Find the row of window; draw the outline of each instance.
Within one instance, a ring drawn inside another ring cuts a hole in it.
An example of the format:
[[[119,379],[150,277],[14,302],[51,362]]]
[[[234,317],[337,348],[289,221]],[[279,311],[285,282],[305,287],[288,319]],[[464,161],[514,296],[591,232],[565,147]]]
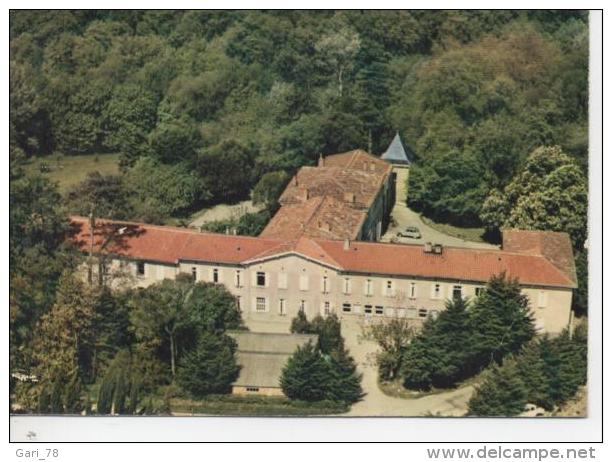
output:
[[[395,296],[395,281],[391,280],[387,280],[383,282],[383,294],[386,296]],[[267,287],[267,272],[256,272],[255,279],[255,285],[258,287]],[[364,295],[369,296],[374,296],[374,286],[372,278],[364,280]],[[443,297],[441,284],[435,282],[432,287],[431,299],[439,299]],[[342,293],[348,295],[352,293],[352,282],[350,278],[343,278],[343,282]],[[309,279],[307,275],[300,275],[299,283],[301,291],[305,291],[309,290]],[[408,289],[408,298],[417,298],[417,282],[411,282]],[[287,289],[287,273],[279,273],[278,287],[282,289]],[[323,293],[330,293],[330,284],[328,276],[323,276],[322,279],[321,289]],[[214,283],[220,283],[220,272],[218,268],[213,268],[211,274],[211,281]],[[238,288],[242,287],[242,283],[241,270],[235,270],[234,284]],[[141,277],[145,276],[145,262],[137,262],[137,276]],[[456,285],[453,288],[453,298],[457,298],[462,296],[462,286]],[[198,280],[198,267],[191,267],[191,274],[194,280]],[[477,288],[477,296],[480,288]]]
[[[431,283],[431,288],[430,299],[443,299],[444,295],[441,283]],[[268,278],[266,272],[259,271],[255,273],[254,282],[257,287],[267,287]],[[395,288],[395,281],[391,280],[387,280],[383,282],[383,294],[386,296],[392,296],[396,295]],[[364,294],[367,296],[374,296],[374,286],[372,278],[364,280]],[[343,278],[342,285],[342,293],[349,296],[352,292],[352,280],[349,278]],[[418,294],[418,287],[416,282],[409,282],[407,297],[411,299],[417,298]],[[463,297],[463,287],[460,285],[452,285],[452,299],[459,299]],[[538,293],[538,307],[542,308],[547,306],[547,292],[543,290]],[[307,275],[300,275],[300,290],[305,291],[309,290],[309,280]],[[287,273],[279,273],[278,286],[281,289],[287,289]],[[322,276],[322,293],[329,293],[331,289],[328,276]],[[145,277],[145,262],[137,262],[136,267],[136,273],[138,277]],[[242,274],[241,270],[235,270],[234,283],[237,288],[242,287]],[[211,279],[213,283],[220,283],[220,270],[214,267],[211,272]],[[191,267],[191,274],[194,280],[198,280],[198,267]],[[475,287],[475,295],[479,296],[485,287]]]
[[[437,316],[439,310],[428,310],[424,308],[419,309],[415,308],[398,308],[386,307],[387,315],[393,316],[397,313],[401,313],[404,316],[410,318],[425,318],[429,316]],[[385,315],[385,307],[378,305],[364,305],[363,309],[363,313],[367,315],[370,314],[381,315]],[[268,312],[267,300],[265,297],[255,297],[255,312]],[[342,312],[346,313],[361,312],[361,305],[353,305],[348,302],[342,303]],[[278,308],[278,316],[287,316],[287,304],[285,299],[279,299]],[[322,308],[322,313],[327,316],[333,312],[329,301],[324,301]],[[298,308],[301,312],[306,312],[306,300],[300,300]]]

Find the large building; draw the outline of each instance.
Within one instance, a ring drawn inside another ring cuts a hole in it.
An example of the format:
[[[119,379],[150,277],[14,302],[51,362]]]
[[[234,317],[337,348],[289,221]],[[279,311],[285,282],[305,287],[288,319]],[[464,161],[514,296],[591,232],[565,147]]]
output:
[[[395,202],[395,178],[392,165],[361,150],[356,150],[320,159],[317,167],[302,167],[292,179],[279,199],[281,207],[259,237],[289,241],[305,237],[324,239],[379,240],[388,225],[391,210]]]
[[[174,278],[180,273],[190,274],[195,280],[223,284],[235,297],[246,321],[261,326],[267,332],[288,332],[291,319],[301,310],[310,318],[318,314],[336,313],[341,317],[403,317],[420,320],[437,315],[449,297],[474,297],[492,276],[505,272],[509,277],[517,278],[529,300],[539,329],[553,333],[559,332],[568,324],[573,290],[577,285],[570,238],[562,233],[511,230],[504,232],[502,250],[487,250],[328,239],[299,233],[296,238],[268,237],[250,237],[205,233],[190,229],[98,220],[92,235],[87,218],[74,217],[75,239],[84,251],[104,256],[100,267],[105,277],[139,286],[146,286],[166,278]]]

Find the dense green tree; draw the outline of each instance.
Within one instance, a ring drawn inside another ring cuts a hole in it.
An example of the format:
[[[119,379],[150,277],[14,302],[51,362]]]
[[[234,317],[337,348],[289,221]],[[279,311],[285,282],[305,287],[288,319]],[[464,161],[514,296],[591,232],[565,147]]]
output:
[[[515,360],[510,357],[504,361],[504,366],[493,365],[487,372],[483,381],[478,387],[468,403],[468,415],[484,417],[505,417],[517,415],[524,411],[528,396],[526,388],[518,373]]]
[[[316,346],[310,342],[305,345],[298,348],[294,354],[290,357],[282,373],[280,381],[281,387],[285,395],[291,399],[295,399],[307,401],[320,401],[326,398],[327,385],[330,381],[330,367],[327,361],[325,360]]]
[[[436,319],[427,320],[418,336],[404,349],[401,364],[405,385],[409,388],[428,388],[432,387],[446,388],[454,386],[458,382],[471,374],[468,365],[472,358],[473,349],[468,306],[466,299],[455,299],[447,301],[446,306]]]
[[[527,297],[522,293],[518,281],[510,279],[503,273],[491,278],[481,295],[476,298],[469,312],[470,320],[469,320],[472,348],[472,358],[468,367],[475,372],[480,368],[494,362],[500,363],[503,357],[509,354],[518,352],[525,343],[532,339],[535,334],[534,322]]]
[[[131,353],[127,350],[121,350],[115,356],[106,371],[100,383],[97,400],[97,414],[132,414],[136,413],[139,407],[142,389],[142,385],[135,359]]]
[[[202,398],[211,393],[226,393],[231,390],[231,385],[237,378],[240,369],[236,362],[235,354],[236,348],[236,342],[230,337],[224,334],[207,332],[200,335],[198,342],[194,349],[186,354],[180,363],[177,380],[179,384],[195,398]]]
[[[87,175],[86,179],[72,188],[67,194],[67,206],[71,213],[83,216],[87,216],[91,214],[96,218],[119,219],[127,219],[133,216],[133,211],[130,199],[131,191],[125,184],[122,177],[118,175],[103,175],[98,172],[92,172]]]
[[[193,283],[185,278],[179,278],[175,280],[166,279],[136,292],[131,301],[132,306],[131,319],[136,336],[139,340],[150,344],[153,348],[166,350],[163,356],[169,363],[170,369],[173,379],[176,374],[177,357],[181,351],[180,339],[182,333],[187,332],[192,326],[188,303],[193,293]]]
[[[361,375],[357,373],[355,363],[344,348],[332,351],[329,355],[323,354],[311,341],[301,347],[298,347],[294,354],[290,357],[282,372],[280,383],[284,393],[291,399],[310,401],[328,400],[338,402],[353,403],[359,400],[363,395],[360,383]]]
[[[295,333],[304,334],[308,334],[313,333],[311,324],[310,324],[304,311],[300,310],[297,314],[295,318],[292,319],[290,328],[290,332]]]
[[[575,162],[558,147],[546,147],[533,150],[521,171],[502,192],[493,192],[483,205],[481,217],[488,227],[495,229],[512,228],[559,231],[568,232],[575,247],[579,248],[585,243],[588,200],[587,178]]]
[[[290,178],[286,172],[282,171],[276,171],[264,174],[255,186],[253,190],[252,196],[254,204],[261,204],[270,210],[274,210],[278,205],[278,200]]]
[[[412,168],[409,178],[409,187],[408,204],[417,211],[421,212],[439,221],[452,223],[467,226],[479,224],[479,213],[482,203],[486,196],[486,191],[482,185],[483,170],[481,164],[472,156],[461,155],[457,152],[449,152],[448,154],[438,155],[425,165]]]
[[[147,153],[147,136],[155,126],[157,115],[157,96],[150,91],[134,84],[129,84],[116,87],[106,108],[104,113],[106,137],[104,143],[109,149],[118,151],[122,153],[123,164],[131,165],[139,155]]]
[[[10,215],[9,238],[9,260],[10,354],[11,368],[28,368],[32,366],[29,353],[34,327],[42,315],[50,310],[55,298],[56,289],[61,273],[74,265],[75,259],[64,248],[63,242],[69,230],[67,218],[61,208],[61,200],[55,184],[42,176],[25,177],[21,167],[17,148],[11,148],[10,155],[9,211]]]
[[[93,298],[90,290],[73,274],[65,272],[59,283],[56,301],[51,310],[42,316],[36,330],[32,347],[32,355],[35,366],[33,372],[38,380],[35,385],[40,407],[45,408],[46,404],[44,395],[49,394],[50,410],[41,409],[40,411],[58,413],[79,410],[75,393],[77,394],[81,383],[91,368],[93,345],[95,340]],[[39,402],[42,398],[44,406]]]
[[[195,158],[197,149],[202,145],[201,137],[195,125],[181,121],[172,121],[159,124],[149,136],[150,150],[153,157],[164,163],[172,164],[182,162],[189,164],[193,162]]]
[[[200,201],[209,197],[208,191],[202,190],[199,178],[183,163],[175,165],[167,165],[146,156],[137,161],[133,167],[126,173],[124,183],[128,185],[131,191],[130,202],[134,210],[134,215],[141,220],[151,222],[159,222],[170,216],[175,216],[184,213]]]
[[[197,160],[198,170],[202,178],[204,189],[212,193],[213,201],[231,201],[245,198],[248,194],[252,183],[248,173],[252,168],[253,153],[247,146],[233,139],[227,139],[200,152]]]
[[[227,330],[234,330],[243,328],[242,323],[241,314],[237,304],[236,298],[221,284],[199,282],[193,285],[193,291],[187,301],[187,308],[189,315],[191,324],[199,336],[202,332],[221,333]]]
[[[339,318],[334,314],[325,317],[320,315],[315,316],[310,322],[303,311],[298,311],[296,317],[292,319],[290,330],[293,333],[308,334],[314,334],[318,335],[318,339],[317,346],[323,354],[330,354],[334,351],[342,351],[344,348],[344,340],[341,334],[341,324]]]

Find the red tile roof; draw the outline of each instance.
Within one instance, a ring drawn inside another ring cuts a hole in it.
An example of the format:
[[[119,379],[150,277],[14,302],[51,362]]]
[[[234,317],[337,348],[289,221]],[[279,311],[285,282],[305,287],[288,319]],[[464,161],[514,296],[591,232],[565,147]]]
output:
[[[203,233],[190,229],[117,221],[97,220],[94,236],[94,249],[99,252],[108,238],[113,236],[103,250],[108,253],[131,258],[174,264],[181,260],[188,260],[236,264],[263,254],[282,245],[280,241],[267,239],[209,233]],[[87,253],[90,243],[89,219],[81,217],[72,217],[71,220],[76,232],[74,240],[78,247]],[[118,232],[123,229],[123,234]]]
[[[361,150],[355,150],[345,153],[332,155],[320,160],[319,167],[302,167],[287,186],[279,199],[281,207],[260,236],[264,237],[287,240],[296,240],[302,236],[325,239],[357,239],[367,214],[392,170],[392,165]]]
[[[366,211],[354,209],[331,196],[323,196],[309,199],[302,203],[288,204],[282,206],[277,212],[260,235],[260,237],[285,240],[289,239],[294,240],[302,236],[323,239],[353,239],[357,238],[367,215]]]
[[[519,279],[522,284],[567,287],[575,287],[575,283],[544,256],[523,254],[504,251],[445,247],[441,255],[424,252],[423,246],[412,245],[360,242],[350,242],[350,250],[344,250],[344,243],[336,241],[316,241],[321,248],[346,271],[361,273],[399,275],[409,277],[485,282],[489,280],[491,276],[505,271],[508,276]]]
[[[521,247],[521,251],[444,248],[441,255],[424,253],[423,246],[359,242],[351,242],[349,249],[345,250],[343,241],[322,240],[303,237],[294,241],[205,233],[187,229],[122,222],[113,222],[98,220],[94,237],[97,252],[109,236],[114,236],[104,248],[105,252],[130,258],[176,264],[181,260],[187,260],[233,264],[244,264],[288,253],[295,253],[348,272],[403,276],[419,278],[480,282],[487,282],[491,276],[505,271],[510,277],[516,277],[524,285],[576,288],[575,281],[542,253],[531,253],[531,249]],[[72,222],[76,232],[74,241],[84,252],[88,251],[89,233],[88,219],[74,216]],[[526,242],[535,236],[526,235]],[[538,239],[546,240],[546,234]]]
[[[507,229],[503,231],[503,249],[511,252],[515,252],[542,255],[559,269],[571,280],[577,284],[577,278],[571,240],[567,233],[547,231],[530,231],[514,229]]]

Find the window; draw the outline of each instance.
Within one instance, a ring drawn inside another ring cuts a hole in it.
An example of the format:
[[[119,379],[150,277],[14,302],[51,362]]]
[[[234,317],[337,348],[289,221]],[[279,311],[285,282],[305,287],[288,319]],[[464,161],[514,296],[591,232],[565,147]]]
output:
[[[246,387],[246,391],[249,392],[259,392],[259,387]]]
[[[266,311],[266,301],[265,297],[257,297],[256,300],[256,311],[258,312],[262,312]]]
[[[287,274],[285,273],[279,273],[278,276],[278,288],[283,289],[287,289]]]
[[[301,276],[300,274],[300,279],[299,284],[300,282],[300,287],[299,287],[301,291],[307,291],[309,287],[309,283],[308,276],[303,274]]]
[[[462,298],[462,286],[460,285],[456,285],[454,286],[453,287],[453,291],[452,296],[454,300],[461,300]]]
[[[475,290],[475,294],[477,297],[481,295],[484,291],[484,287],[476,287]]]
[[[242,297],[238,296],[236,298],[237,304],[237,308],[240,310],[238,311],[242,311],[242,305],[241,298]]]
[[[241,274],[240,270],[236,270],[235,277],[235,287],[240,288],[241,286]]]
[[[372,305],[364,305],[364,312],[367,314],[371,314],[372,312]]]
[[[385,282],[385,295],[388,296],[393,296],[393,281],[389,280],[388,280],[386,281]]]
[[[416,318],[417,316],[417,312],[416,308],[407,308],[406,311],[406,317],[409,318]]]
[[[432,291],[431,298],[434,299],[439,299],[442,297],[442,293],[441,286],[439,283],[436,283],[432,285]]]
[[[352,308],[350,303],[343,303],[342,308],[343,312],[351,312],[351,308]]]
[[[191,274],[193,281],[196,281],[197,279],[197,267],[192,267],[191,270]]]
[[[323,276],[322,279],[322,292],[324,293],[328,293],[328,278],[327,276]]]
[[[301,299],[299,307],[299,311],[303,312],[304,314],[306,311],[306,301]]]
[[[143,262],[137,262],[137,276],[140,277],[144,277],[145,275],[145,263]]]
[[[409,293],[409,297],[413,299],[417,297],[417,289],[415,281],[410,283]]]
[[[324,315],[328,315],[331,314],[331,308],[330,303],[329,301],[325,301],[324,304]]]
[[[265,272],[257,272],[256,275],[256,285],[260,287],[265,287],[266,283],[266,276]]]
[[[212,276],[213,283],[218,283],[219,281],[219,270],[216,268],[214,268],[212,273],[213,277]]]
[[[343,294],[350,294],[351,292],[351,282],[349,278],[344,278],[343,281]]]
[[[372,285],[372,281],[371,279],[367,279],[365,282],[364,288],[364,292],[366,296],[372,296],[373,294]]]
[[[418,316],[421,318],[426,318],[428,314],[427,310],[423,308],[418,310]]]
[[[384,311],[384,307],[382,306],[376,306],[375,309],[375,314],[379,315],[383,315]]]
[[[279,299],[279,315],[281,316],[285,316],[286,314],[286,304],[284,299]]]
[[[543,308],[547,306],[547,292],[543,290],[540,290],[538,294],[538,306],[539,308]]]

